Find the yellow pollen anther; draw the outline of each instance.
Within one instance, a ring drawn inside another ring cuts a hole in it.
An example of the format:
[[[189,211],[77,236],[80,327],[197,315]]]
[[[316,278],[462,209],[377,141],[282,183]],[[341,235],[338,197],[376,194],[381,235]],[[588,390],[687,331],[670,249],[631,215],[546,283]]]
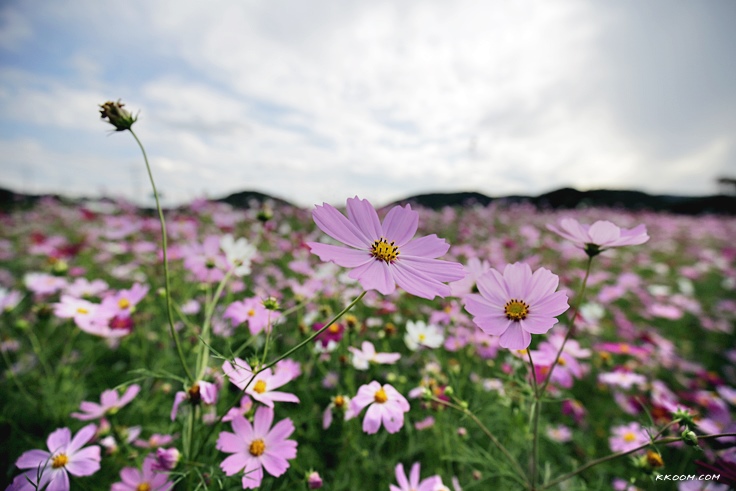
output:
[[[561,357],[558,358],[558,363],[560,366],[564,366],[566,365],[566,361]]]
[[[374,394],[374,398],[375,402],[380,403],[385,403],[388,399],[388,398],[383,388],[381,388]]]
[[[339,332],[339,326],[336,324],[332,324],[328,329],[331,333],[335,334]]]
[[[345,400],[343,396],[341,395],[336,395],[333,401],[335,406],[336,407],[340,408],[343,407],[345,404]]]
[[[260,394],[266,391],[266,382],[262,380],[258,380],[255,384],[253,388],[255,392]]]
[[[250,454],[257,457],[261,455],[265,452],[265,442],[261,439],[257,439],[250,444],[249,449]]]
[[[254,309],[250,309],[247,311],[247,315],[250,317],[251,317],[255,316],[255,312],[256,313]]]
[[[425,341],[426,339],[426,335],[424,334],[419,334],[418,336],[418,340],[421,342]]]
[[[397,258],[399,254],[399,250],[393,241],[389,243],[383,238],[374,241],[370,251],[371,256],[388,264],[393,263]]]
[[[147,482],[142,482],[144,483],[140,483],[136,488],[136,491],[149,491],[152,489],[150,484]]]
[[[52,468],[56,469],[59,468],[64,467],[68,462],[68,458],[66,454],[62,453],[55,456],[52,460]]]
[[[89,310],[85,308],[80,307],[76,309],[76,312],[80,314],[88,314],[89,312]]]
[[[118,304],[119,308],[124,309],[126,309],[130,307],[130,301],[126,298],[121,298],[118,302]]]
[[[529,312],[529,305],[524,302],[516,299],[512,299],[506,303],[504,307],[504,312],[507,318],[507,319],[517,321],[522,320],[526,318]]]
[[[636,436],[631,432],[626,432],[623,436],[623,440],[628,443],[629,443],[635,440],[636,438]]]

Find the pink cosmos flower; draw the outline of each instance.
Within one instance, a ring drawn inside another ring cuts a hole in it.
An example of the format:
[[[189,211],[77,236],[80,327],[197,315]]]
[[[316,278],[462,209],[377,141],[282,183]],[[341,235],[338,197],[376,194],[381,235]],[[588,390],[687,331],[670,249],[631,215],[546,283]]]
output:
[[[243,470],[242,484],[244,489],[250,489],[260,487],[263,476],[263,469],[271,475],[277,477],[282,475],[289,467],[288,460],[295,458],[297,453],[297,441],[287,439],[295,429],[293,422],[288,418],[280,421],[272,428],[274,413],[272,409],[267,407],[259,407],[255,413],[253,424],[242,416],[238,416],[231,422],[234,433],[220,432],[216,446],[219,451],[232,454],[220,464],[221,468],[229,477]]]
[[[314,242],[307,243],[313,253],[325,261],[331,261],[343,267],[353,268],[348,277],[358,280],[365,290],[375,290],[385,295],[393,293],[397,285],[409,293],[424,298],[432,299],[436,296],[444,297],[450,295],[450,287],[443,282],[461,280],[466,274],[462,264],[435,259],[447,253],[450,245],[435,235],[412,239],[418,228],[418,213],[409,206],[392,208],[381,223],[373,206],[366,200],[356,197],[347,200],[347,218],[329,204],[318,205],[313,212],[314,221],[321,230],[334,239],[349,246],[349,248]]]
[[[331,402],[324,411],[322,423],[323,429],[327,429],[331,426],[333,419],[333,411],[336,412],[343,413],[344,420],[347,421],[355,417],[350,405],[350,398],[339,394],[331,398]]]
[[[109,317],[130,317],[135,307],[145,296],[149,290],[148,286],[136,283],[129,289],[121,290],[103,299],[101,305],[101,309],[105,310],[109,315]]]
[[[140,390],[140,386],[136,384],[129,386],[123,395],[119,396],[118,392],[114,389],[105,390],[101,396],[100,404],[92,402],[84,401],[80,404],[80,412],[73,413],[69,416],[84,421],[98,419],[109,413],[114,413],[134,399]]]
[[[272,325],[280,317],[280,313],[276,311],[266,309],[261,298],[254,297],[234,302],[228,306],[223,315],[225,319],[229,318],[234,327],[247,321],[249,330],[253,335],[257,334],[269,326],[269,322]]]
[[[290,381],[292,374],[286,370],[280,370],[275,373],[269,368],[258,373],[247,388],[244,388],[251,378],[253,373],[252,369],[247,362],[239,358],[235,358],[235,366],[228,361],[223,364],[223,370],[233,384],[257,401],[273,409],[275,401],[300,403],[299,398],[295,395],[283,392],[272,390],[282,386]]]
[[[388,433],[397,433],[404,425],[404,414],[410,410],[409,403],[395,388],[388,384],[382,386],[376,380],[371,383],[360,387],[357,394],[350,402],[350,408],[355,415],[359,414],[363,408],[369,406],[363,421],[362,430],[369,434],[375,434],[383,423]]]
[[[111,491],[138,491],[142,490],[151,491],[168,491],[173,487],[173,483],[168,480],[168,474],[157,472],[154,468],[157,459],[151,454],[144,460],[141,471],[133,467],[125,467],[120,472],[120,477],[122,482],[112,484]]]
[[[648,435],[639,423],[633,422],[626,425],[615,426],[611,429],[612,435],[609,439],[609,444],[612,452],[625,452],[631,450],[649,442],[650,440]]]
[[[361,351],[353,347],[348,348],[353,355],[352,362],[354,367],[359,370],[368,370],[370,362],[378,364],[393,364],[401,357],[400,353],[377,353],[373,344],[368,341],[364,341],[361,346]]]
[[[420,482],[420,463],[416,462],[412,466],[408,480],[405,473],[404,466],[400,463],[396,465],[395,472],[398,486],[390,484],[390,491],[435,491],[443,485],[441,477],[437,475],[432,476],[425,479]]]
[[[46,486],[46,491],[69,491],[70,487],[69,474],[80,477],[92,475],[100,469],[100,447],[96,445],[82,447],[93,438],[96,432],[96,427],[93,423],[80,429],[72,439],[71,431],[67,428],[61,428],[51,433],[47,439],[47,446],[50,451],[40,450],[31,450],[22,454],[16,462],[16,466],[21,469],[30,469],[15,478],[9,489],[16,491],[28,491],[42,489]]]
[[[642,224],[632,229],[622,229],[608,221],[597,221],[591,225],[584,225],[571,218],[560,219],[560,229],[553,225],[547,225],[548,229],[569,240],[582,249],[591,257],[609,248],[622,246],[643,244],[649,240],[647,233],[646,226]]]
[[[477,284],[481,294],[469,294],[464,298],[465,308],[473,317],[474,323],[487,334],[500,336],[500,346],[508,349],[519,350],[527,348],[531,342],[531,334],[543,334],[550,330],[557,322],[556,317],[566,311],[569,307],[565,293],[555,291],[559,282],[559,277],[543,267],[532,273],[530,266],[523,263],[516,263],[505,266],[502,276],[496,269],[491,269],[479,278]]]
[[[218,396],[218,386],[212,383],[203,381],[198,381],[185,391],[180,391],[175,394],[175,398],[170,417],[173,422],[176,418],[179,406],[188,399],[192,405],[198,405],[202,403],[206,405],[212,405],[216,404]]]

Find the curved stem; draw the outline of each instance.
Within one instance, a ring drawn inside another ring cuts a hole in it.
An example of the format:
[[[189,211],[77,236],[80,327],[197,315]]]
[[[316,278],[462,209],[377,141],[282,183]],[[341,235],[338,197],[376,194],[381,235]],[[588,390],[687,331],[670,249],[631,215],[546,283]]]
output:
[[[527,485],[531,484],[529,480],[526,476],[526,472],[522,468],[518,462],[493,434],[480,420],[476,415],[466,408],[450,402],[437,398],[433,396],[430,400],[436,403],[456,410],[464,414],[470,418],[502,453],[513,467],[519,476],[523,478]]]
[[[201,338],[204,342],[200,343],[197,357],[196,374],[196,380],[200,380],[204,377],[204,373],[207,367],[209,356],[209,350],[208,346],[209,342],[211,327],[211,321],[217,304],[224,288],[232,275],[233,269],[229,269],[219,284],[213,296],[205,307],[205,317],[202,329]]]
[[[536,380],[536,372],[530,350],[526,349],[530,365],[532,384],[534,392],[534,401],[532,409],[532,420],[533,424],[532,435],[533,439],[532,446],[532,453],[530,461],[530,469],[532,489],[535,489],[537,481],[538,452],[539,428],[539,423],[542,403],[538,384]]]
[[[174,318],[171,297],[170,278],[168,260],[168,251],[167,236],[164,216],[162,208],[160,204],[159,196],[152,173],[145,149],[143,145],[133,130],[128,129],[138,144],[142,152],[150,182],[152,187],[157,210],[161,227],[163,260],[165,287],[166,304],[168,321],[171,335],[174,341],[182,367],[188,379],[193,383],[195,381],[187,365],[178,335],[174,326]]]

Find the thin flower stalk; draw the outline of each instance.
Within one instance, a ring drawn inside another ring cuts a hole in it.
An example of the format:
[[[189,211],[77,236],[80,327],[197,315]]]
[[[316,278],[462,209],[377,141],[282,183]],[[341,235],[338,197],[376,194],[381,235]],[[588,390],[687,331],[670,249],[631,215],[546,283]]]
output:
[[[201,380],[204,376],[208,364],[209,356],[209,350],[208,346],[210,342],[211,327],[211,323],[214,312],[218,302],[227,283],[231,278],[233,270],[229,269],[218,285],[213,296],[208,303],[205,309],[205,318],[203,324],[201,336],[202,343],[199,345],[198,349],[196,376],[196,380]]]

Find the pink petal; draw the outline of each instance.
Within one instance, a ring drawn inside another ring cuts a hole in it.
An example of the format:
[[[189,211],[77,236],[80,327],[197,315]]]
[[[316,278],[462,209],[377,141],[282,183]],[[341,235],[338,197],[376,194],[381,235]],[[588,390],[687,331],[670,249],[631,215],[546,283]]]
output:
[[[216,449],[222,452],[229,453],[244,453],[248,451],[248,445],[245,440],[233,433],[227,432],[220,432],[216,445]]]
[[[464,267],[459,263],[446,261],[435,259],[419,257],[408,257],[404,256],[398,260],[404,267],[419,271],[425,275],[437,281],[444,282],[455,281],[463,279],[467,274]]]
[[[69,478],[67,472],[62,468],[51,471],[51,478],[48,487],[45,488],[45,491],[69,491],[70,487]]]
[[[416,461],[412,466],[409,479],[411,487],[416,488],[419,486],[420,470],[420,463]]]
[[[116,406],[119,398],[117,391],[112,389],[104,391],[101,396],[101,406],[106,410]]]
[[[569,307],[567,296],[565,292],[556,292],[541,301],[530,306],[530,315],[538,314],[555,317],[565,312]]]
[[[90,441],[94,436],[98,428],[93,424],[89,424],[84,427],[77,432],[73,439],[68,446],[66,450],[68,454],[73,454],[80,448]]]
[[[261,463],[258,459],[252,458],[246,464],[244,471],[244,475],[242,479],[242,484],[244,489],[250,489],[260,487],[263,477],[263,472]]]
[[[411,488],[406,476],[403,464],[399,463],[395,469],[395,473],[397,481],[401,489],[405,490]]]
[[[325,203],[321,206],[317,205],[313,211],[313,218],[318,227],[328,235],[336,240],[344,243],[358,249],[369,249],[373,239],[366,238],[364,234],[357,229],[355,225],[351,222],[335,208]]]
[[[545,334],[557,323],[557,319],[553,317],[537,316],[530,315],[525,319],[520,321],[522,329],[533,334]]]
[[[618,239],[619,239],[621,231],[619,227],[608,221],[597,221],[589,228],[588,233],[592,243],[602,246],[609,245]]]
[[[179,406],[187,399],[187,395],[184,391],[180,391],[175,394],[175,398],[170,415],[170,420],[175,421]]]
[[[363,422],[362,428],[365,433],[371,434],[375,434],[381,426],[382,412],[382,404],[372,404],[366,412]]]
[[[406,265],[402,262],[396,262],[393,269],[393,273],[396,283],[403,289],[409,293],[423,298],[432,299],[436,296],[444,297],[450,295],[450,288],[446,285]]]
[[[67,428],[60,428],[51,433],[47,438],[47,446],[51,453],[55,453],[59,451],[64,451],[71,440],[71,431]]]
[[[513,321],[507,318],[502,314],[497,315],[492,315],[478,316],[473,318],[473,322],[485,333],[490,335],[499,336],[506,332]]]
[[[268,433],[274,420],[274,412],[271,408],[260,407],[256,410],[253,422],[253,438],[257,439],[264,438]]]
[[[357,197],[347,199],[346,207],[349,220],[361,231],[366,238],[371,242],[382,237],[383,231],[376,211],[369,201],[361,199]]]
[[[271,475],[275,477],[281,476],[289,467],[288,461],[284,458],[278,455],[275,455],[269,452],[265,452],[260,458],[262,464],[266,471]]]
[[[528,294],[528,286],[531,280],[532,274],[531,268],[528,264],[518,262],[513,264],[509,264],[504,268],[503,277],[507,285],[509,294],[512,299],[524,300]]]
[[[311,242],[307,243],[312,253],[317,255],[323,261],[331,261],[340,266],[350,268],[358,267],[374,259],[367,250],[362,250],[352,249],[340,246]]]
[[[537,300],[545,297],[551,294],[556,290],[559,283],[559,277],[548,270],[544,268],[538,268],[532,275],[530,284],[528,286],[527,293],[524,299],[530,306],[535,304]]]
[[[226,475],[230,476],[235,474],[239,472],[247,465],[249,461],[255,460],[250,454],[236,453],[226,458],[220,463],[220,467]]]
[[[16,466],[21,469],[36,469],[40,466],[45,466],[51,456],[51,453],[41,450],[36,449],[24,452],[18,459],[16,462]]]
[[[392,434],[398,432],[403,427],[404,421],[404,412],[395,407],[391,407],[387,404],[383,404],[381,418],[384,426],[387,432]]]
[[[374,289],[385,295],[393,293],[395,289],[395,283],[388,265],[382,261],[378,260],[374,260],[354,269],[349,273],[349,277],[358,280],[365,290],[369,290]]]
[[[255,439],[253,427],[250,422],[241,415],[236,416],[231,422],[231,425],[235,434],[240,438],[246,442],[249,442]]]
[[[274,444],[272,444],[270,448],[267,445],[267,452],[273,454],[280,455],[282,458],[289,459],[295,458],[297,453],[297,442],[293,440],[285,440]]]
[[[397,206],[393,207],[387,214],[384,219],[382,226],[385,238],[390,241],[394,241],[396,245],[400,247],[407,243],[415,234],[418,226],[418,213],[412,210],[408,203],[405,207]]]
[[[85,448],[74,454],[73,456],[65,466],[69,473],[75,476],[88,476],[97,472],[100,468],[100,447],[96,445]]]
[[[502,306],[509,300],[511,299],[506,283],[502,275],[494,269],[490,269],[479,278],[476,283],[482,296],[497,305]]]
[[[269,431],[264,440],[266,444],[267,448],[275,443],[286,439],[295,431],[295,427],[291,419],[287,418],[280,421]]]
[[[517,350],[525,349],[530,345],[531,339],[531,334],[523,330],[519,322],[511,322],[509,328],[499,337],[500,346],[508,349]]]
[[[138,469],[131,467],[125,467],[120,471],[120,475],[122,482],[134,488],[140,483],[143,478],[142,474]]]
[[[141,387],[136,384],[132,384],[134,385],[129,386],[125,393],[120,399],[117,406],[123,406],[127,404],[135,398],[140,391]]]
[[[449,249],[450,245],[443,239],[438,238],[435,234],[433,234],[415,239],[400,247],[400,256],[410,256],[419,257],[436,258],[446,254]]]

